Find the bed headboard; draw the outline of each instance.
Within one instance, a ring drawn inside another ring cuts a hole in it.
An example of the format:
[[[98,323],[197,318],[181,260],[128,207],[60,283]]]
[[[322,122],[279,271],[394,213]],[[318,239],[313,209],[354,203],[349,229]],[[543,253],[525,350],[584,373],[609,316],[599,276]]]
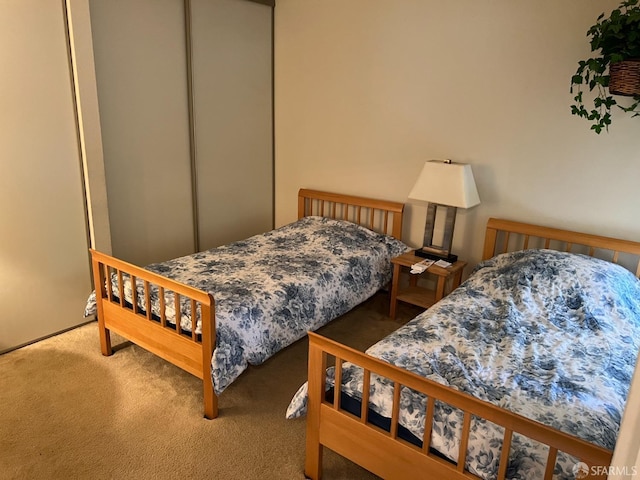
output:
[[[640,278],[640,242],[636,242],[582,233],[494,218],[490,218],[487,223],[484,248],[482,258],[487,259],[501,253],[532,248],[544,248],[584,254],[604,259],[615,263],[619,263]]]
[[[377,232],[391,235],[397,239],[401,239],[402,231],[404,203],[319,191],[307,189],[300,189],[298,195],[298,219],[307,216],[316,215],[340,220],[344,220],[364,226]]]

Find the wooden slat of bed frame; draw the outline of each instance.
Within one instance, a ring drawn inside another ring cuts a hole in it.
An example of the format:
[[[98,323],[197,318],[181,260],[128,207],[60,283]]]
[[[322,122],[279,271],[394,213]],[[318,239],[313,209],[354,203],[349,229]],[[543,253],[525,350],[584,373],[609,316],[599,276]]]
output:
[[[120,306],[123,307],[124,305],[124,284],[123,280],[122,271],[121,270],[117,270],[118,291]]]
[[[160,321],[162,326],[165,327],[167,326],[166,317],[166,305],[165,292],[164,287],[159,287],[159,294],[158,292],[159,299]]]
[[[399,413],[400,409],[400,398],[402,385],[397,382],[394,382],[393,393],[393,401],[391,421],[391,425],[390,430],[391,438],[396,439],[398,434]]]
[[[342,363],[343,365],[342,359],[336,357],[335,364],[335,385],[342,385]],[[334,400],[333,405],[336,410],[340,409],[341,399],[339,390],[334,393]]]
[[[552,480],[553,475],[554,473],[554,469],[556,462],[558,450],[554,447],[550,447],[547,460],[547,464],[545,473],[544,480]]]
[[[150,285],[148,280],[144,280],[145,303],[145,307],[146,315],[148,320],[151,320],[152,316],[151,308],[150,291]]]
[[[360,419],[361,423],[366,423],[368,416],[368,408],[370,393],[370,371],[365,369],[363,376],[363,388],[361,406],[361,414]]]
[[[462,473],[465,471],[468,444],[470,431],[471,415],[468,411],[464,411],[463,422],[463,428],[461,434],[461,440],[459,450],[459,455],[458,459],[457,470]]]
[[[431,445],[431,437],[433,426],[433,418],[435,406],[435,397],[428,397],[427,402],[425,422],[424,432],[423,439],[423,448],[422,446],[423,453],[428,453]]]
[[[510,452],[513,432],[511,429],[505,429],[505,433],[503,439],[501,454],[499,462],[498,476],[498,480],[505,480],[508,465],[508,461]]]
[[[131,276],[132,294],[132,303],[133,313],[137,314],[139,309],[138,304],[138,298],[137,285],[136,281],[137,281],[136,277],[133,275]]]
[[[198,307],[197,303],[194,299],[190,299],[190,303],[191,319],[192,324],[191,325],[192,340],[195,342],[197,341],[196,327],[197,323],[198,313]]]

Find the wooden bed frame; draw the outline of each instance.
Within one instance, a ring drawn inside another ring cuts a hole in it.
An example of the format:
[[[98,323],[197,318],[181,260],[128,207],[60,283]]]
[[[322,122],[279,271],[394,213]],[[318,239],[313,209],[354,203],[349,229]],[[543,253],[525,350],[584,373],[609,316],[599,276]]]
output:
[[[203,380],[204,402],[204,416],[210,420],[218,416],[218,404],[210,373],[210,363],[216,343],[215,300],[211,294],[174,281],[92,249],[91,253],[94,282],[96,289],[97,313],[102,355],[108,356],[113,354],[110,335],[112,331]],[[298,193],[298,218],[313,215],[345,220],[400,238],[402,230],[404,204],[395,202],[303,189]],[[201,335],[196,335],[195,329],[186,333],[177,329],[167,321],[164,300],[164,292],[173,292],[175,299],[176,318],[180,318],[180,298],[189,299],[192,313],[199,309],[201,320]],[[141,310],[138,306],[137,290],[133,288],[133,301],[131,305],[124,301],[122,275],[131,275],[133,285],[137,281],[143,281],[147,306]],[[152,285],[158,289],[160,302],[160,319],[152,319],[148,293]],[[117,277],[120,291],[117,296],[112,294],[111,277],[114,273]]]
[[[309,333],[308,407],[307,418],[305,475],[314,480],[322,477],[322,451],[325,446],[385,479],[424,478],[468,479],[477,477],[464,468],[471,416],[481,417],[505,428],[503,448],[499,464],[499,479],[505,479],[512,433],[520,433],[549,446],[545,480],[552,478],[557,452],[562,451],[578,458],[589,466],[609,466],[611,461],[612,452],[458,391],[429,380],[313,333]],[[640,243],[496,219],[489,219],[486,232],[483,260],[500,253],[531,248],[552,248],[557,250],[574,251],[602,258],[604,253],[609,253],[608,259],[617,263],[620,259],[635,265],[635,276],[640,277]],[[372,372],[394,381],[394,395],[390,433],[367,422],[368,389],[364,389],[360,417],[341,409],[339,394],[332,403],[324,399],[326,368],[330,358],[336,361],[336,386],[341,383],[341,365],[346,361],[364,368],[364,384],[369,383]],[[435,400],[439,400],[463,411],[464,417],[459,460],[457,464],[446,461],[430,452],[431,429]],[[398,437],[399,398],[402,385],[423,393],[428,397],[423,447],[419,448]],[[607,478],[603,475],[587,478]]]

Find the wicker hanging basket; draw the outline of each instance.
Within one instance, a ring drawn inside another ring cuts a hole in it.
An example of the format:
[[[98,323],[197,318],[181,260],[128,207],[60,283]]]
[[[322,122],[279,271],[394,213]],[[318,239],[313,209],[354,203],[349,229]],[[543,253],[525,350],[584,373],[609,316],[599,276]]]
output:
[[[640,95],[640,59],[630,59],[610,64],[609,71],[610,78],[609,83],[609,90],[611,94],[618,95],[631,96]]]

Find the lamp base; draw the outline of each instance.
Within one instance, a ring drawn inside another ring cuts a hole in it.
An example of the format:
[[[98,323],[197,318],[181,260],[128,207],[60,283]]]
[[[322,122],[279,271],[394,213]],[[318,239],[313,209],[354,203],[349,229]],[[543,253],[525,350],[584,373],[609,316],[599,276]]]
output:
[[[416,249],[414,253],[417,256],[424,258],[426,258],[437,261],[438,260],[443,260],[453,264],[458,260],[458,256],[453,254],[444,255],[440,255],[432,252],[428,252],[421,249]]]

